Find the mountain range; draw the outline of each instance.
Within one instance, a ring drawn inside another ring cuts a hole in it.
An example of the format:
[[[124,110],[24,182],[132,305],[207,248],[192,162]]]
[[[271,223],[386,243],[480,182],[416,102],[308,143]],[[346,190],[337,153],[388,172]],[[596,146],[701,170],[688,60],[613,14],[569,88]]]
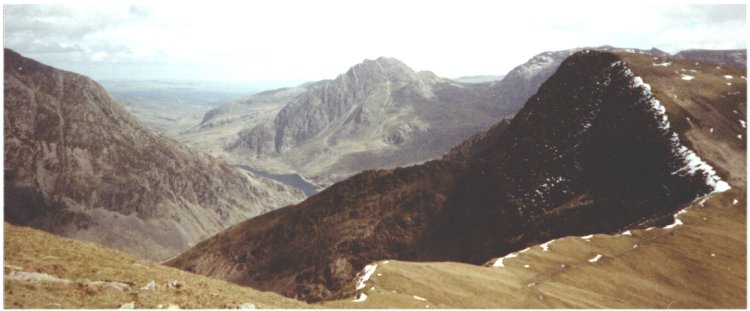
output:
[[[385,169],[421,163],[436,159],[474,133],[486,130],[499,119],[513,116],[546,79],[550,77],[564,59],[583,48],[540,53],[512,70],[506,76],[474,79],[468,78],[470,83],[438,77],[430,72],[415,72],[405,64],[395,59],[382,57],[357,64],[335,79],[307,83],[296,87],[267,91],[225,104],[206,113],[200,125],[174,137],[180,141],[232,163],[247,165],[264,170],[299,173],[324,187],[367,169]],[[658,49],[645,50],[626,49],[603,46],[598,50],[630,52],[658,56],[670,55]],[[691,53],[687,58],[699,56]]]
[[[744,167],[745,137],[733,134],[744,131],[737,119],[745,113],[745,79],[741,70],[644,53],[610,52],[585,49],[565,59],[553,75],[547,79],[511,122],[503,121],[489,133],[449,155],[445,159],[393,170],[364,171],[300,203],[265,214],[234,226],[167,263],[175,267],[308,301],[346,297],[356,274],[371,262],[386,259],[414,261],[454,261],[477,264],[559,237],[597,233],[612,234],[675,223],[673,214],[698,199],[745,183],[743,176],[732,174],[728,184],[718,176],[729,176],[728,168]],[[704,154],[723,154],[706,163],[692,148]],[[692,93],[699,84],[709,92]]]
[[[5,51],[5,221],[5,305],[17,307],[224,307],[443,308],[742,307],[745,300],[746,222],[746,74],[738,51],[685,53],[673,56],[658,50],[617,49],[606,47],[541,53],[495,82],[461,83],[412,69],[391,57],[364,61],[337,78],[256,94],[209,111],[198,126],[176,136],[200,152],[151,131],[93,81]],[[308,185],[308,180],[289,171],[302,173],[329,187],[303,201],[302,192],[262,176]],[[17,225],[29,226],[76,239],[92,241],[153,261],[181,255],[164,262],[185,272],[85,243],[59,238]],[[269,291],[315,304],[306,304],[256,290]],[[462,135],[438,131],[443,125]],[[244,289],[216,279],[254,288]]]
[[[486,91],[488,84],[461,83],[439,77],[430,72],[416,72],[396,59],[382,57],[357,64],[333,80],[326,80],[304,84],[298,87],[264,92],[217,108],[207,113],[200,125],[180,140],[232,161],[267,169],[297,172],[320,184],[327,185],[363,170],[408,165],[438,157],[454,145],[476,132],[484,129],[500,118],[511,114],[516,108],[497,105]]]

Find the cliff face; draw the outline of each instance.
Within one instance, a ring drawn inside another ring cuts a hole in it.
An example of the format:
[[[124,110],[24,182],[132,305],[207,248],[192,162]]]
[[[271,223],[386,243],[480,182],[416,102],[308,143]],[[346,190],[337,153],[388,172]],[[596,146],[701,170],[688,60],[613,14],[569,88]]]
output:
[[[233,223],[300,200],[301,194],[272,182],[240,172],[205,155],[198,154],[171,140],[152,133],[109,96],[99,84],[83,76],[49,67],[5,49],[4,119],[5,217],[11,223],[30,226],[74,238],[98,242],[148,259],[167,259]]]
[[[316,301],[344,295],[355,274],[366,264],[380,259],[395,259],[415,261],[456,261],[478,264],[523,248],[561,236],[619,232],[631,228],[641,228],[672,223],[675,212],[692,201],[713,192],[726,190],[730,185],[720,179],[712,167],[687,147],[699,146],[689,139],[690,133],[681,119],[690,114],[665,95],[671,86],[683,91],[679,76],[666,80],[660,77],[662,69],[642,70],[643,58],[651,59],[652,55],[611,53],[584,50],[566,59],[509,124],[499,124],[486,135],[457,148],[443,160],[389,171],[367,171],[341,182],[295,206],[284,208],[237,225],[202,243],[168,263],[172,266],[309,301]],[[626,59],[635,59],[646,78],[636,76]],[[659,82],[659,90],[646,84],[652,77]],[[654,93],[666,100],[664,106]],[[744,91],[744,81],[737,88]]]
[[[406,103],[393,103],[392,92],[408,87],[419,97],[428,97],[432,95],[429,86],[431,77],[426,73],[418,74],[396,59],[380,58],[376,60],[367,60],[351,68],[344,74],[329,83],[321,84],[287,104],[274,119],[274,123],[276,131],[274,140],[276,151],[280,153],[310,140],[330,125],[337,123],[335,136],[343,136],[344,132],[355,135],[361,127],[367,127],[374,121],[383,121],[384,113],[389,106]],[[403,143],[403,137],[396,138],[394,134],[381,138],[386,141],[390,140],[394,143]],[[381,115],[372,116],[373,113]]]

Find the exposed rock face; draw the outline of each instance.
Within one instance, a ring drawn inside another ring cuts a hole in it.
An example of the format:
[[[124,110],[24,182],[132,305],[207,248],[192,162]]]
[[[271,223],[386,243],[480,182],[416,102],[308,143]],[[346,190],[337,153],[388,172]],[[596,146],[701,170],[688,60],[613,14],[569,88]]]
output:
[[[478,264],[540,242],[567,235],[607,233],[672,223],[673,213],[695,199],[728,186],[687,146],[714,151],[689,137],[695,137],[685,118],[710,120],[699,111],[709,111],[722,144],[741,151],[745,142],[725,134],[740,126],[727,121],[734,117],[733,109],[744,115],[745,105],[735,102],[745,94],[745,80],[737,79],[731,90],[737,96],[710,103],[696,96],[714,96],[724,84],[722,75],[739,75],[739,69],[707,74],[705,84],[687,85],[669,68],[651,66],[653,55],[583,51],[568,58],[512,120],[456,148],[443,160],[387,171],[366,171],[339,183],[297,205],[284,208],[243,222],[200,244],[167,264],[311,302],[340,296],[364,265],[383,258],[416,261],[458,261]],[[660,86],[657,90],[643,82],[652,79]],[[661,56],[682,66],[686,63]]]
[[[278,89],[264,92],[222,105],[207,112],[200,125],[183,136],[185,141],[196,146],[214,145],[214,149],[208,148],[215,153],[221,155],[225,152],[242,154],[247,158],[264,158],[275,152],[273,125],[271,121],[287,103],[308,90],[313,84],[306,84],[298,87]],[[205,136],[212,136],[211,140],[205,140]],[[241,162],[236,158],[233,162]],[[213,136],[220,136],[214,139]]]
[[[487,94],[488,84],[465,84],[438,77],[429,72],[416,72],[396,59],[382,57],[375,60],[366,60],[334,79],[307,84],[294,88],[265,92],[218,108],[207,113],[200,128],[182,138],[187,143],[233,160],[269,169],[295,171],[324,184],[329,184],[366,169],[386,168],[417,163],[438,158],[451,147],[478,131],[485,129],[502,117],[516,112],[498,104]],[[210,146],[213,142],[203,139],[210,136],[223,143],[220,147]]]
[[[733,50],[707,50],[693,49],[689,50],[681,51],[675,54],[675,58],[703,61],[726,65],[739,68],[746,69],[747,57],[747,49]]]
[[[380,58],[376,60],[366,60],[329,83],[321,84],[295,99],[284,107],[274,120],[275,130],[274,144],[277,152],[284,152],[298,145],[306,143],[333,123],[339,123],[337,136],[343,136],[342,130],[356,135],[361,125],[367,125],[382,118],[374,118],[374,113],[381,113],[391,106],[412,104],[408,101],[394,103],[390,92],[397,91],[407,92],[404,97],[411,97],[415,100],[433,97],[430,84],[438,78],[428,73],[418,74],[396,59]],[[385,135],[393,135],[392,132]]]
[[[192,151],[174,141],[152,133],[111,98],[100,85],[86,77],[47,66],[5,49],[4,95],[5,219],[9,222],[33,227],[74,238],[98,242],[132,254],[152,259],[166,259],[234,223],[297,201],[302,197],[300,193],[225,165],[208,156]]]

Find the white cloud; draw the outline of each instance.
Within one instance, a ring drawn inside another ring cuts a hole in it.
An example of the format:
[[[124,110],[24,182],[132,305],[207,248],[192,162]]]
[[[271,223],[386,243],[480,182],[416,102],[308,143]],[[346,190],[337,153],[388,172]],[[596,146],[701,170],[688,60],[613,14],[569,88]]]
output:
[[[26,6],[4,5],[5,46],[47,63],[100,78],[178,78],[236,80],[316,80],[335,77],[363,59],[384,56],[396,57],[418,70],[430,70],[447,77],[477,74],[503,74],[539,52],[585,46],[608,45],[649,49],[654,46],[673,53],[686,48],[746,48],[745,6],[691,6],[674,4],[571,2],[529,2],[510,4],[499,1],[324,1],[284,1],[249,2],[241,5],[227,2],[177,3],[158,2],[146,5],[117,4],[64,6],[54,5]]]

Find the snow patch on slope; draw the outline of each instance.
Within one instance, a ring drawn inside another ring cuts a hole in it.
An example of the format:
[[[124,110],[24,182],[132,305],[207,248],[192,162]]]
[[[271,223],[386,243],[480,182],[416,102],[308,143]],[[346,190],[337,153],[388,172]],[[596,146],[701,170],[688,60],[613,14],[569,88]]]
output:
[[[361,294],[358,294],[355,300],[352,301],[354,302],[362,302],[366,300],[367,299],[367,295],[364,293],[359,293]]]
[[[601,254],[597,254],[596,256],[588,260],[590,263],[594,263],[599,261],[603,256]]]
[[[683,80],[689,81],[693,79],[694,79],[694,77],[689,75],[683,74],[681,76],[682,81]]]
[[[360,290],[365,288],[365,282],[369,280],[369,279],[375,271],[377,267],[377,265],[375,264],[366,265],[363,269],[359,274],[360,275],[357,280],[357,283],[356,290]]]
[[[517,253],[511,253],[503,257],[497,259],[493,265],[493,267],[505,267],[503,261],[505,260],[503,259],[508,259],[518,257]]]
[[[671,229],[675,227],[683,224],[681,220],[677,219],[674,220],[676,221],[672,224],[665,227],[663,228],[667,229]]]
[[[544,252],[547,252],[549,249],[549,245],[556,240],[551,240],[547,242],[540,245]]]

